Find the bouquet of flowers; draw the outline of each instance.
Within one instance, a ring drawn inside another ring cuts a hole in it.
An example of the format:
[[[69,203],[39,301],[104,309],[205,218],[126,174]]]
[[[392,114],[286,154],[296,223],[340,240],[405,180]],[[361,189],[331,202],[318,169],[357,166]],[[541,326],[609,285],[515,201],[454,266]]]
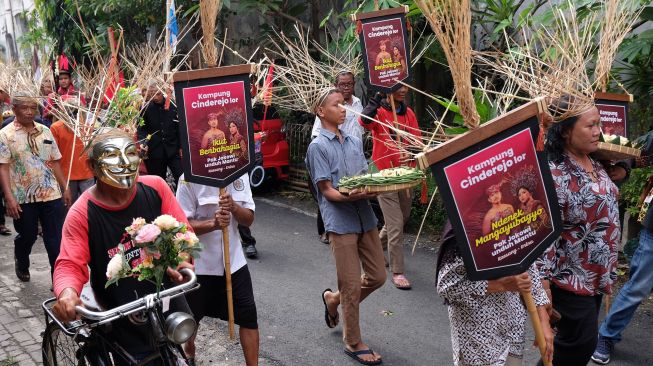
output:
[[[158,294],[168,267],[175,269],[182,262],[196,255],[202,249],[197,236],[182,223],[178,222],[175,218],[169,215],[160,215],[152,223],[148,223],[141,217],[134,219],[131,225],[125,228],[125,236],[118,248],[118,252],[113,256],[107,266],[107,281],[105,287],[118,282],[121,278],[132,277],[137,277],[139,281],[148,280],[155,282]],[[136,249],[140,255],[137,260],[130,263],[127,259],[126,252],[132,253]]]

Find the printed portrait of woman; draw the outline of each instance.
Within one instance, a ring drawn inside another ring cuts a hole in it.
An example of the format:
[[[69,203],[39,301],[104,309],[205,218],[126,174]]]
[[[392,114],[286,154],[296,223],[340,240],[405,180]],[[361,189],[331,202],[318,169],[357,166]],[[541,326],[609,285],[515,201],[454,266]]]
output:
[[[551,227],[549,217],[544,204],[536,198],[538,184],[538,177],[532,164],[519,169],[510,183],[512,192],[519,202],[519,209],[522,210],[525,216],[542,208],[542,214],[534,221],[530,225],[534,230],[538,230],[543,225],[546,227]]]
[[[244,159],[247,160],[248,156],[248,147],[247,142],[243,136],[243,127],[244,122],[243,115],[238,110],[234,110],[227,115],[226,121],[228,126],[229,134],[228,140],[230,145],[239,145],[239,149],[234,150],[233,154],[240,159]]]
[[[209,113],[207,116],[207,121],[209,128],[204,134],[202,139],[201,146],[202,149],[206,149],[214,145],[215,141],[225,140],[226,136],[224,132],[220,128],[219,115],[222,113]]]
[[[400,73],[402,75],[406,72],[407,68],[406,63],[406,61],[401,51],[401,49],[398,43],[394,42],[393,43],[392,54],[392,58],[394,62],[398,62],[401,64]]]
[[[503,198],[501,188],[502,183],[492,185],[486,189],[487,200],[491,204],[491,208],[487,212],[484,217],[482,225],[482,231],[483,235],[489,234],[492,230],[492,224],[514,213],[514,209],[512,205],[502,202]]]

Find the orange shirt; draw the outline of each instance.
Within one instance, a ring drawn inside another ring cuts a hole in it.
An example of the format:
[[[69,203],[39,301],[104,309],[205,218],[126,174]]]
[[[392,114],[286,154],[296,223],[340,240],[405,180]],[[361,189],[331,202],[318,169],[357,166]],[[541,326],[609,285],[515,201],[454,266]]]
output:
[[[93,177],[93,173],[88,162],[88,157],[84,150],[84,144],[79,138],[75,138],[74,158],[71,171],[70,168],[71,155],[73,152],[72,143],[74,136],[73,131],[66,126],[62,121],[57,121],[51,125],[50,129],[55,140],[60,150],[62,157],[60,162],[64,177],[67,177],[70,169],[70,177],[69,180],[85,180]]]

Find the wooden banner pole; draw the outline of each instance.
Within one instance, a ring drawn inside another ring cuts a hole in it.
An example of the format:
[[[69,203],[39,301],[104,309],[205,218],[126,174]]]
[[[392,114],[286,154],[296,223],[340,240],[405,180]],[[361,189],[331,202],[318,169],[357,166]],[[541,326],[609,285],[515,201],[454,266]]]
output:
[[[397,116],[396,106],[393,94],[392,93],[388,95],[388,97],[391,107],[393,115],[393,119],[394,127],[397,129],[399,129],[398,117]],[[396,141],[399,147],[400,145],[401,147],[401,137],[399,133],[397,133],[397,137]],[[400,155],[400,160],[401,160],[400,164],[404,160],[404,156],[403,151]]]
[[[230,255],[229,232],[229,227],[227,226],[222,228],[223,249],[224,263],[225,274],[226,284],[226,290],[228,310],[228,324],[229,336],[231,340],[235,340],[234,317],[233,302],[232,287],[231,272]],[[226,194],[226,188],[220,188],[219,191],[221,196]]]
[[[546,355],[546,344],[542,327],[537,311],[536,305],[533,297],[531,292],[520,292],[523,298],[527,308],[532,324],[538,346],[544,366],[552,366],[552,362],[545,359]]]

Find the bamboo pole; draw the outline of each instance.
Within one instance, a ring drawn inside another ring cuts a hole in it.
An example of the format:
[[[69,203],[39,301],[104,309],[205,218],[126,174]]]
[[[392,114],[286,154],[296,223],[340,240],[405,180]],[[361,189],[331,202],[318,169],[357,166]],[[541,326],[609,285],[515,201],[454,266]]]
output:
[[[222,227],[223,251],[224,266],[225,272],[228,313],[228,322],[229,336],[231,340],[235,340],[234,319],[233,299],[232,290],[231,268],[230,257],[229,227],[227,226]],[[226,195],[226,189],[222,187],[219,188],[220,196]]]
[[[552,363],[548,360],[545,359],[546,355],[546,344],[542,327],[537,311],[536,305],[533,297],[531,292],[530,291],[526,292],[521,292],[522,297],[526,305],[532,324],[538,346],[544,366],[552,366]]]

